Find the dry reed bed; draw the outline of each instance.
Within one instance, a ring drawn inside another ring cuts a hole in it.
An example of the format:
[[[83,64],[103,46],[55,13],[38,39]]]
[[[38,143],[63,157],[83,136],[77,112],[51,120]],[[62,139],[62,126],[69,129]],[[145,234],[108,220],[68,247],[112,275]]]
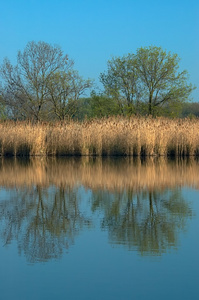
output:
[[[23,160],[13,159],[0,159],[0,186],[5,187],[29,187],[33,186],[48,187],[52,185],[59,187],[68,187],[72,188],[81,184],[86,188],[96,190],[120,191],[125,189],[137,192],[141,190],[163,190],[167,188],[187,186],[199,189],[199,162],[193,158],[186,160],[181,160],[169,161],[163,157],[157,158],[148,158],[142,163],[140,158],[124,158],[115,160],[107,158],[107,159],[83,157],[78,159],[74,158],[61,159],[51,158],[41,158],[32,158],[26,165]]]
[[[199,155],[199,119],[192,120],[188,119],[146,118],[141,117],[125,118],[118,118],[99,119],[81,122],[70,121],[63,123],[41,123],[33,124],[26,122],[10,122],[0,123],[0,155],[29,156],[44,155],[60,156],[63,155],[102,155],[109,156],[113,155],[150,156],[156,155],[161,156],[173,155],[178,156],[186,156]]]

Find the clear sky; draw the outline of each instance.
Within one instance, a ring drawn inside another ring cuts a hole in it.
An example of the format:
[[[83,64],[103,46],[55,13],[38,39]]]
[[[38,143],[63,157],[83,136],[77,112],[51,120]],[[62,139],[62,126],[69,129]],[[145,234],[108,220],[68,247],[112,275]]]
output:
[[[0,36],[1,40],[0,53],[0,64],[6,55],[14,64],[18,50],[23,50],[29,41],[43,41],[53,44],[58,44],[75,62],[75,67],[84,78],[93,78],[98,83],[99,74],[106,70],[107,60],[114,56],[120,56],[131,52],[135,52],[137,48],[151,45],[160,46],[164,49],[178,54],[181,59],[180,68],[188,70],[190,77],[190,81],[199,87],[199,0],[169,0],[165,1],[157,0],[58,0],[0,0]],[[194,101],[199,101],[199,88],[193,93]]]

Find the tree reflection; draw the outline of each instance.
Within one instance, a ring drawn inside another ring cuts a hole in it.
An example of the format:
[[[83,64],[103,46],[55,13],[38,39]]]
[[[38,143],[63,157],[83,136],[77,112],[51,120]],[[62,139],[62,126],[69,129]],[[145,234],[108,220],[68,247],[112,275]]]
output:
[[[66,187],[62,186],[58,187],[43,188],[38,185],[30,189],[26,188],[13,191],[10,199],[0,203],[1,236],[2,236],[5,245],[10,243],[14,239],[18,240],[19,253],[24,252],[29,262],[44,261],[54,258],[59,258],[62,254],[63,250],[67,248],[74,243],[74,238],[84,226],[90,226],[91,221],[80,213],[77,188]]]
[[[138,249],[142,254],[159,255],[166,251],[169,247],[177,247],[179,230],[184,230],[187,218],[191,216],[192,212],[188,204],[182,196],[180,189],[160,191],[155,190],[151,191],[134,192],[130,188],[126,191],[115,193],[110,193],[106,191],[100,191],[93,193],[92,200],[92,210],[94,211],[98,209],[104,212],[104,216],[101,223],[102,228],[108,230],[110,242],[114,244],[122,244],[128,247],[129,250]]]
[[[63,252],[73,244],[78,233],[88,226],[94,223],[95,214],[89,217],[85,216],[85,210],[100,211],[103,216],[101,227],[109,232],[110,242],[114,244],[124,244],[129,250],[136,249],[144,254],[160,255],[171,247],[178,247],[178,234],[185,229],[187,219],[191,216],[191,210],[188,203],[182,196],[181,189],[182,185],[198,187],[198,161],[180,161],[168,162],[163,160],[149,159],[144,161],[132,158],[115,159],[85,158],[47,159],[19,160],[9,161],[11,160],[0,161],[0,186],[8,188],[4,201],[0,201],[0,233],[6,246],[13,240],[17,240],[20,253],[24,253],[30,262],[43,261],[59,258]],[[81,200],[80,185],[93,192],[90,200],[86,202],[87,206],[83,213],[81,209]]]

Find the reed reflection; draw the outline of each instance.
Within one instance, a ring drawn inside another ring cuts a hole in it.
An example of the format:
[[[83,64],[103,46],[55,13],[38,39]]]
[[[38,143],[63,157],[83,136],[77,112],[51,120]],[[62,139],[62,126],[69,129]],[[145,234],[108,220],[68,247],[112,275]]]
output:
[[[113,159],[109,158],[104,159],[88,157],[76,158],[38,158],[28,159],[8,159],[0,158],[0,186],[7,187],[16,187],[38,185],[46,188],[52,184],[58,186],[65,185],[73,187],[80,183],[87,188],[96,189],[108,189],[109,191],[122,190],[129,188],[133,188],[133,190],[148,189],[152,190],[156,189],[180,186],[186,186],[199,188],[199,161],[192,157],[185,159],[171,161],[162,157],[158,158],[149,158],[142,161],[140,158],[134,158],[130,157]]]
[[[83,157],[84,158],[67,158],[63,159],[49,158],[37,158],[25,160],[21,159],[0,159],[0,186],[10,192],[5,194],[5,199],[0,202],[0,234],[4,244],[8,244],[17,239],[19,251],[25,254],[29,262],[44,261],[59,258],[75,241],[76,236],[85,228],[93,227],[95,223],[96,211],[100,211],[103,216],[101,223],[101,228],[108,231],[110,243],[125,245],[130,250],[135,249],[142,253],[153,255],[160,255],[169,248],[178,246],[178,233],[185,229],[187,219],[193,214],[187,200],[182,197],[181,190],[182,185],[198,188],[199,178],[198,161],[194,159],[175,161],[168,161],[162,158],[158,159],[148,159],[144,161],[130,158],[114,159],[107,159]],[[80,193],[80,186],[91,191],[91,201]],[[89,218],[85,209],[81,209],[82,201],[93,214]],[[0,190],[1,199],[4,194]]]

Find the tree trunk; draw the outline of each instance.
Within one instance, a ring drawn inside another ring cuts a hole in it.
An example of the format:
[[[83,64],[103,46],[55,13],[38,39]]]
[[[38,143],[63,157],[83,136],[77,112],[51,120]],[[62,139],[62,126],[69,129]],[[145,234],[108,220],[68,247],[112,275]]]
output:
[[[152,104],[153,94],[154,93],[150,92],[149,99],[148,107],[148,111],[149,115],[152,115]]]

